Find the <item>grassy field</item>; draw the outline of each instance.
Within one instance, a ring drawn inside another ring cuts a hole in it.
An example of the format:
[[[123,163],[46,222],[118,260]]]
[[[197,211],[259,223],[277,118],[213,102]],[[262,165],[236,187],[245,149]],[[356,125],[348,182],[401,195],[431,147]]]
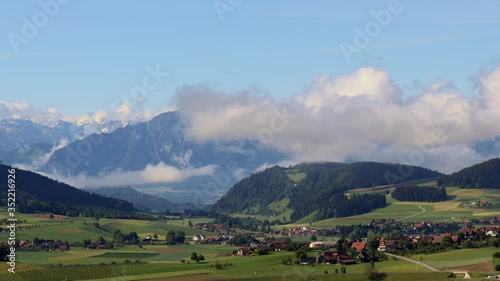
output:
[[[244,257],[228,255],[235,247],[219,245],[186,245],[173,246],[146,246],[144,250],[131,246],[123,248],[110,250],[97,250],[75,249],[64,252],[18,252],[18,261],[21,267],[26,267],[23,276],[30,280],[36,280],[33,276],[49,276],[47,280],[61,276],[64,272],[72,278],[78,279],[88,271],[88,276],[96,276],[101,272],[103,277],[120,276],[120,280],[136,280],[140,278],[155,278],[207,273],[226,278],[235,278],[254,277],[259,278],[305,276],[323,276],[326,270],[331,275],[335,269],[341,270],[339,265],[298,266],[300,265],[291,266],[282,265],[281,261],[289,256],[293,256],[294,252],[276,252],[263,256],[250,256]],[[405,272],[427,272],[427,269],[405,261],[391,259],[376,265],[379,270],[390,273]],[[188,260],[192,251],[205,255],[206,261],[198,264],[194,263],[180,263],[181,259]],[[347,265],[347,273],[362,273],[367,264]],[[125,259],[132,261],[138,259],[149,263],[145,264],[123,265]],[[221,270],[214,269],[211,265],[216,262],[229,265]],[[84,265],[79,267],[67,266],[46,267],[47,264],[71,265],[75,264]],[[110,265],[113,261],[119,265],[93,268],[93,266],[103,263]],[[317,256],[320,252],[309,252],[308,256]],[[75,275],[69,274],[68,270],[75,270]],[[0,280],[5,280],[5,275],[0,274]],[[30,268],[24,264],[31,264]]]
[[[188,227],[188,220],[149,221],[141,220],[105,219],[100,219],[98,229],[93,225],[97,220],[90,218],[70,217],[56,216],[51,220],[48,213],[25,214],[17,213],[16,216],[18,220],[16,238],[20,240],[31,240],[36,237],[40,238],[66,241],[73,242],[81,242],[85,239],[89,238],[95,241],[99,236],[103,236],[106,240],[111,240],[113,232],[117,229],[119,229],[126,233],[131,232],[137,232],[140,238],[157,233],[160,240],[165,238],[166,233],[170,230],[177,231],[182,231],[186,233],[187,238],[191,238],[194,234],[213,235],[213,233],[205,231],[194,229]],[[7,212],[5,207],[0,207],[0,219],[6,217]],[[0,232],[0,240],[5,240],[8,234],[5,232]],[[196,219],[192,221],[193,224],[200,221],[208,221],[211,219]]]
[[[278,219],[282,221],[284,217],[288,222],[290,219],[290,217],[293,211],[292,209],[287,207],[291,198],[285,198],[281,200],[273,202],[264,207],[273,211],[278,215],[274,216],[266,216],[258,214],[263,206],[259,205],[256,205],[249,209],[244,213],[234,213],[229,215],[235,217],[255,217],[255,218],[263,221],[266,220],[272,221]]]
[[[395,188],[396,186],[401,185],[409,185],[430,186],[435,186],[437,183],[437,178],[429,178],[425,179],[421,179],[410,181],[405,182],[400,184],[384,185],[367,188],[361,188],[350,190],[349,193],[376,193],[381,192],[387,190],[391,190]]]
[[[492,257],[493,253],[500,250],[497,248],[482,248],[480,249],[463,249],[450,251],[446,252],[429,254],[425,255],[415,255],[411,257],[411,258],[419,261],[421,257],[423,262],[437,268],[442,269],[478,264],[492,261]]]
[[[286,173],[289,178],[296,183],[300,182],[301,181],[306,177],[306,173],[299,171],[301,170],[295,169],[290,169],[292,170],[287,170]]]
[[[191,253],[194,252],[201,254],[208,260],[223,257],[238,248],[234,247],[221,245],[198,245],[185,244],[181,245],[170,246],[162,245],[145,245],[141,248],[134,246],[127,246],[113,249],[97,250],[96,249],[90,250],[83,248],[76,248],[66,251],[41,251],[37,252],[27,251],[17,251],[18,260],[24,263],[32,265],[63,264],[67,265],[74,264],[87,264],[112,263],[110,262],[122,263],[126,260],[132,261],[139,260],[154,263],[180,263],[181,259],[189,260]]]

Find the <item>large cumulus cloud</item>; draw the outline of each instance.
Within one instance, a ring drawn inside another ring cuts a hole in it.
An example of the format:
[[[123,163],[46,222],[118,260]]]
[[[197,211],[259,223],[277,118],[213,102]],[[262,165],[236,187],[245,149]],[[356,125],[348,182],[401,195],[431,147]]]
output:
[[[178,92],[178,108],[189,124],[188,135],[197,140],[246,138],[259,139],[267,145],[291,154],[297,162],[304,161],[327,160],[331,161],[366,160],[387,161],[421,165],[447,172],[453,171],[495,155],[485,155],[472,148],[474,143],[494,139],[500,135],[500,82],[500,67],[476,77],[476,94],[472,97],[458,92],[449,81],[442,80],[425,87],[419,95],[406,98],[402,89],[391,80],[387,72],[373,68],[362,68],[353,73],[333,76],[324,75],[314,78],[309,89],[286,100],[277,100],[268,95],[250,90],[227,94],[202,85],[181,88]]]

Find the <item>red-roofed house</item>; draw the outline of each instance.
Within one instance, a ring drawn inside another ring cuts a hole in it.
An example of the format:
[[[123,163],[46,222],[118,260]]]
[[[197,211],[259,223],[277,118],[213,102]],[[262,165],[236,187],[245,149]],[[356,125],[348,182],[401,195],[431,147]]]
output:
[[[239,249],[237,253],[238,255],[242,256],[246,255],[250,255],[251,251],[250,248],[246,247],[243,247]]]
[[[363,242],[353,242],[351,248],[355,249],[359,252],[364,251],[366,249],[367,243]]]
[[[442,236],[433,236],[432,239],[432,243],[436,244],[438,243],[442,243],[442,241],[444,237]]]

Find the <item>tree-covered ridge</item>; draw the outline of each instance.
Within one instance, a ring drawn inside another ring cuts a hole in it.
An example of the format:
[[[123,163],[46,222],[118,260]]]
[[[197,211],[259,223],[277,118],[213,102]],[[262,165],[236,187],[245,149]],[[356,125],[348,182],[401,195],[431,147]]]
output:
[[[424,202],[436,202],[443,201],[447,200],[448,196],[445,187],[418,186],[397,186],[390,195],[395,199],[401,201]]]
[[[327,189],[331,190],[342,191],[354,189],[371,187],[383,185],[396,184],[409,181],[427,178],[437,177],[443,175],[437,172],[427,169],[421,167],[387,163],[367,162],[359,162],[351,164],[331,163],[327,163],[299,164],[298,167],[307,173],[306,177],[303,181],[305,185],[312,187],[315,191]]]
[[[239,182],[213,206],[212,211],[227,213],[241,212],[257,205],[263,207],[285,198],[290,198],[289,208],[293,210],[292,219],[296,220],[316,211],[316,219],[321,219],[354,215],[365,213],[377,208],[385,206],[385,196],[379,195],[354,195],[346,198],[343,192],[351,189],[371,187],[381,185],[394,184],[419,179],[436,177],[442,175],[437,172],[418,167],[395,164],[364,162],[349,164],[329,162],[321,163],[306,163],[287,168],[276,166],[254,174]],[[300,181],[296,183],[287,174],[293,171],[295,173],[304,173],[305,177]]]
[[[213,205],[212,210],[217,212],[230,213],[239,212],[251,207],[256,204],[265,206],[276,200],[280,200],[290,195],[293,187],[294,187],[294,183],[286,174],[283,169],[277,166],[276,166],[254,174],[248,177],[243,179],[232,187],[227,193]]]
[[[125,219],[154,220],[154,216],[148,214],[125,211],[120,211],[115,209],[111,209],[103,207],[93,207],[78,205],[70,205],[59,202],[44,201],[38,199],[30,193],[22,191],[18,191],[16,194],[16,207],[17,211],[24,213],[47,212],[53,214],[62,215],[72,217],[79,217],[77,216],[100,218]],[[7,205],[7,187],[3,188],[0,184],[0,201],[2,205]]]
[[[385,206],[385,197],[373,196],[366,195],[360,200],[356,197],[351,198],[349,203],[352,207],[353,202],[366,205],[352,209],[352,212],[343,209],[343,207],[332,206],[332,204],[341,204],[343,199],[339,197],[345,191],[358,188],[365,188],[383,185],[393,184],[420,179],[436,177],[442,174],[420,167],[386,163],[368,162],[360,162],[351,164],[334,163],[312,164],[301,164],[297,166],[308,173],[305,178],[300,184],[300,188],[294,189],[294,193],[291,197],[289,206],[293,208],[292,219],[297,219],[317,210],[316,218],[321,219],[354,215],[365,213],[377,208]]]
[[[442,176],[438,181],[438,186],[457,186],[461,188],[479,188],[496,189],[500,189],[500,158],[494,158],[489,160],[472,166],[461,170],[448,176]]]
[[[135,210],[132,204],[123,200],[107,197],[81,190],[66,184],[32,172],[15,168],[15,185],[16,193],[19,198],[22,194],[25,201],[19,200],[17,207],[22,208],[26,208],[31,199],[32,207],[39,206],[59,206],[80,206],[109,209],[125,212],[130,212]],[[0,164],[0,179],[4,179],[2,183],[0,180],[0,185],[2,192],[2,199],[6,198],[8,170],[13,168],[12,167]]]

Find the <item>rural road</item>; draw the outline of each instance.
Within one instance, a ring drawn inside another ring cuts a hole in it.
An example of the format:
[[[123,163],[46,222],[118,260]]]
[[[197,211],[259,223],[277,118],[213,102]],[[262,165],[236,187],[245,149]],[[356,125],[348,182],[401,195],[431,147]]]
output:
[[[426,210],[425,208],[421,207],[420,203],[418,207],[423,210],[419,213],[413,214],[409,216],[395,220],[398,221],[402,221],[402,220],[416,216],[425,212]]]
[[[384,253],[388,256],[394,257],[400,259],[420,265],[434,272],[439,272],[440,270],[433,267],[429,265],[412,259],[397,255],[386,253]]]

